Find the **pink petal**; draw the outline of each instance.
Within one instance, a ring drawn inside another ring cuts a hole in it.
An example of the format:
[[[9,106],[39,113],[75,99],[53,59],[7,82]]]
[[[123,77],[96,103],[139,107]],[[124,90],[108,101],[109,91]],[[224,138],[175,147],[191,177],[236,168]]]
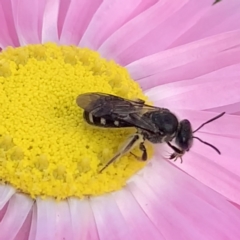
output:
[[[211,143],[218,148],[221,152],[220,156],[212,149],[195,140],[194,145],[190,151],[184,155],[184,160],[183,164],[177,163],[178,167],[182,169],[190,175],[192,176],[209,187],[220,193],[227,198],[233,202],[240,204],[240,182],[239,157],[239,149],[240,139],[229,138],[220,136],[208,135],[210,134],[197,133],[196,136],[206,141]]]
[[[211,111],[221,112],[225,111],[232,114],[236,114],[237,113],[235,112],[240,110],[240,104],[239,102],[237,103],[231,104],[220,107],[218,107],[210,109],[208,110]]]
[[[58,28],[57,24],[56,24],[58,20],[58,16],[59,12],[58,11],[60,7],[60,1],[58,0],[48,0],[46,3],[43,19],[42,28],[42,41],[43,43],[48,42],[53,42],[58,43],[59,38],[58,33]]]
[[[28,240],[35,240],[36,233],[37,229],[37,211],[36,202],[33,207],[32,214],[31,225],[29,233]]]
[[[38,198],[36,204],[35,204],[33,213],[32,222],[31,228],[29,236],[29,240],[50,240],[55,239],[56,227],[56,220],[57,206],[55,200],[50,199],[46,199],[42,200]]]
[[[183,214],[179,213],[177,206],[177,202],[174,198],[179,200],[180,209],[184,209],[184,203],[185,199],[184,197],[184,192],[178,192],[183,197],[181,198],[169,196],[171,194],[164,192],[159,197],[158,191],[162,190],[158,183],[159,181],[155,183],[155,188],[151,189],[142,178],[138,179],[136,177],[135,181],[129,184],[128,188],[132,193],[145,213],[153,223],[159,230],[165,239],[201,239],[201,235],[194,224],[190,224],[187,219]],[[188,215],[189,221],[191,217]],[[209,211],[209,208],[204,210]],[[191,209],[191,206],[188,207]],[[201,206],[201,204],[198,205]]]
[[[0,222],[1,222],[5,215],[8,207],[8,201],[0,211]]]
[[[62,30],[66,16],[71,2],[71,0],[67,0],[63,1],[59,0],[60,2],[59,11],[58,22],[57,27],[58,25],[58,36],[60,36],[62,32]]]
[[[0,185],[0,210],[2,209],[12,196],[15,192],[16,192],[14,188],[8,185]]]
[[[73,239],[79,240],[78,239],[98,240],[99,238],[97,229],[91,206],[89,201],[84,199],[85,200],[81,200],[74,198],[70,198],[68,201],[69,206],[70,210],[71,220],[72,224],[72,228],[70,229],[73,233]]]
[[[99,237],[101,239],[107,240],[118,239],[134,239],[130,228],[125,220],[122,215],[115,201],[111,195],[112,194],[106,194],[108,195],[91,198],[91,204],[98,231]]]
[[[199,61],[206,61],[216,55],[224,51],[227,52],[233,52],[237,55],[236,50],[225,51],[236,46],[240,45],[240,31],[234,31],[222,34],[221,34],[204,39],[171,49],[143,58],[128,65],[127,67],[132,77],[137,80],[159,73],[166,75],[166,71],[170,75],[172,72],[171,78],[164,81],[174,81],[172,78],[178,73],[179,75],[179,69],[190,70],[186,74],[181,77],[181,79],[193,77],[199,76],[199,70],[197,71],[196,67],[191,70],[189,67],[192,66],[191,64],[197,63],[199,69],[203,69],[201,65],[199,65]],[[239,64],[239,58],[236,58],[238,62],[234,61]],[[162,80],[158,80],[158,84],[160,84]],[[201,70],[201,75],[205,73]],[[206,73],[210,71],[205,71]]]
[[[129,184],[128,188],[132,193],[150,219],[162,233],[165,239],[233,239],[237,239],[240,237],[239,224],[240,211],[227,201],[220,195],[209,189],[176,168],[172,167],[170,163],[157,158],[152,161],[152,166],[148,166],[143,172],[143,177],[139,176],[135,178],[133,182]]]
[[[197,84],[202,83],[209,81],[215,81],[217,82],[219,80],[232,78],[230,79],[236,79],[240,78],[240,63],[238,63],[236,64],[227,66],[216,70],[205,74],[193,79],[189,80],[182,80],[178,82],[175,82],[164,85],[164,86],[168,86],[170,88],[171,86],[184,87]],[[148,79],[146,78],[140,83],[144,83],[145,79]]]
[[[8,29],[6,21],[3,13],[3,10],[0,4],[0,17],[1,27],[0,44],[1,48],[4,48],[8,46],[12,46],[14,45],[11,38],[10,38]]]
[[[167,18],[173,14],[185,4],[188,0],[173,2],[169,0],[165,1],[159,1],[154,5],[139,15],[135,17],[132,21],[130,21],[121,28],[115,32],[110,38],[108,38],[98,50],[102,55],[104,57],[108,58],[112,58],[118,61],[118,56],[126,49],[141,39],[154,29],[160,24],[164,22]]]
[[[100,5],[102,1],[103,0],[88,1],[90,0],[72,0],[70,3],[61,32],[60,41],[61,44],[73,44],[78,45],[88,25],[96,11]]]
[[[94,15],[83,37],[80,42],[80,46],[87,47],[97,50],[106,39],[110,36],[125,23],[130,20],[138,14],[139,14],[139,10],[142,11],[149,7],[157,1],[153,0],[148,1],[134,0],[125,2],[123,5],[121,0],[114,0],[116,1],[109,0],[105,0],[100,6]],[[140,5],[142,7],[139,9]]]
[[[215,80],[209,79],[209,81],[203,81],[199,84],[197,80],[194,86],[194,80],[189,80],[175,84],[174,83],[160,86],[152,89],[146,92],[146,93],[153,102],[157,106],[168,108],[172,108],[187,109],[204,110],[223,106],[238,103],[240,102],[240,96],[239,91],[240,87],[240,83],[239,79],[231,79],[231,81],[228,79],[220,79],[216,82]],[[190,84],[188,85],[188,81]],[[191,100],[194,99],[194,101]]]
[[[12,13],[11,1],[0,1],[0,18],[1,28],[0,41],[0,45],[3,49],[4,48],[8,46],[18,46],[19,44],[13,20]]]
[[[199,60],[188,63],[185,65],[174,68],[167,69],[166,71],[160,72],[148,77],[138,80],[143,89],[146,89],[157,86],[164,83],[173,82],[188,79],[196,78],[203,75],[210,73],[219,69],[239,63],[240,59],[240,49],[234,49],[232,50],[228,50],[212,56],[209,56],[209,58],[203,58]]]
[[[73,238],[72,224],[70,214],[70,210],[67,201],[61,201],[57,203],[56,202],[57,207],[56,216],[56,234],[55,239],[61,239],[68,240],[72,240]]]
[[[44,9],[46,0],[39,1],[37,0],[12,0],[13,15],[16,28],[19,40],[21,45],[32,44],[40,43],[41,42],[41,38],[42,22]]]
[[[200,21],[196,23],[193,27],[168,47],[171,48],[191,42],[213,35],[225,32],[234,30],[239,29],[240,16],[239,13],[240,2],[237,0],[229,0],[227,1],[222,1],[221,4],[217,4],[209,9],[209,10]]]
[[[158,24],[155,28],[140,39],[127,48],[123,50],[120,54],[114,57],[120,64],[125,65],[142,58],[161,51],[166,49],[173,42],[180,36],[184,33],[192,26],[203,16],[205,12],[212,8],[212,1],[206,0],[202,1],[194,0],[193,1],[189,1],[174,13],[164,20],[166,21],[161,22],[158,20]],[[147,20],[142,27],[148,27],[149,23]],[[127,37],[131,38],[133,34],[140,34],[133,31],[133,33]],[[177,3],[171,3],[174,5]],[[162,11],[165,12],[165,10]]]
[[[234,81],[238,81],[240,77],[240,64],[234,64],[236,65],[231,65],[227,67],[222,68],[215,71],[190,80],[184,80],[167,84],[162,85],[149,90],[145,92],[155,103],[161,107],[163,104],[162,99],[185,93],[185,92],[198,87],[201,84],[206,84],[207,82],[218,85],[218,81],[224,81],[228,82],[230,78]],[[208,109],[208,110],[220,112],[226,111],[229,113],[234,113],[240,110],[240,102],[230,104],[224,103],[224,106],[216,107]],[[179,108],[179,104],[175,105],[171,105],[171,109],[175,108]],[[146,80],[144,80],[143,83],[145,85],[152,85]],[[214,85],[213,89],[216,87]],[[204,97],[204,95],[201,96]],[[205,103],[205,97],[204,100]],[[226,93],[225,89],[224,90]]]
[[[14,239],[24,223],[28,215],[32,208],[33,202],[31,199],[22,194],[14,194],[14,196],[10,199],[8,207],[6,213],[4,217],[0,223],[1,235],[1,239],[12,240]]]
[[[122,189],[121,191],[116,191],[118,192],[113,193],[115,200],[120,210],[122,215],[127,223],[127,224],[131,230],[133,238],[131,239],[157,239],[159,240],[164,239],[158,228],[155,226],[144,212],[141,207],[131,193],[131,192],[126,189]],[[140,227],[140,226],[144,226],[145,227]]]
[[[28,240],[30,230],[31,226],[32,216],[32,211],[31,211],[26,218],[21,228],[15,238],[15,240]]]

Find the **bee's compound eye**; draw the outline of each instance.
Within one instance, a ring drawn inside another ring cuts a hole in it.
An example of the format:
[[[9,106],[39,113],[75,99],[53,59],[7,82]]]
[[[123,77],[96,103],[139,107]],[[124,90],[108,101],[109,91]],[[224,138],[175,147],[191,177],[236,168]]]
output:
[[[189,121],[190,120],[185,119],[180,122],[180,126],[176,137],[176,143],[182,150],[187,151],[191,148],[193,140],[193,134],[191,124]]]

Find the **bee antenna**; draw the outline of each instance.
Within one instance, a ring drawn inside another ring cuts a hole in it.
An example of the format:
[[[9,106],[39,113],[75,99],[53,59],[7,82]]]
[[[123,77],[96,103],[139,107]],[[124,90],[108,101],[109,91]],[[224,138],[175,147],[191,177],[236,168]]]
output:
[[[221,154],[221,153],[216,147],[209,143],[204,141],[197,137],[194,136],[192,137],[198,140],[202,143],[206,145],[207,145],[212,148],[219,154]]]
[[[205,122],[201,125],[195,130],[192,132],[194,133],[201,129],[202,127],[211,122],[221,117],[226,113],[224,112],[211,119]]]

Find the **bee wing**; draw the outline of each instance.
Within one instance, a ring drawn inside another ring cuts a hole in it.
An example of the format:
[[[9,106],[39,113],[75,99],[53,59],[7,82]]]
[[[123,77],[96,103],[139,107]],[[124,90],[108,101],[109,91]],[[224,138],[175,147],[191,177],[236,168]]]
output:
[[[116,96],[108,94],[100,93],[96,92],[94,93],[87,93],[79,95],[76,100],[77,105],[82,108],[86,111],[92,114],[96,117],[103,117],[112,114],[125,115],[132,113],[139,111],[137,109],[141,108],[145,105],[143,100],[139,100],[133,101]]]
[[[117,117],[121,120],[133,125],[134,126],[138,128],[139,128],[156,133],[160,130],[158,128],[152,121],[152,120],[145,116],[140,112],[135,112],[137,113],[132,113],[127,116],[123,118],[121,117]]]
[[[106,95],[102,93],[85,93],[80,95],[79,95],[76,100],[77,105],[83,109],[88,112],[90,112],[95,109],[94,108],[98,107],[102,107],[101,106],[102,101],[106,98]]]
[[[117,102],[112,109],[111,114],[116,117],[115,118],[116,120],[120,120],[139,128],[156,133],[160,131],[159,130],[158,128],[149,117],[145,116],[144,117],[144,113],[154,111],[162,111],[162,110],[166,111],[166,109],[159,108],[157,107],[144,104],[144,101],[140,100],[134,101],[122,99],[125,100],[121,102]]]
[[[159,130],[157,128],[148,117],[143,116],[144,113],[148,111],[155,111],[161,109],[153,106],[146,105],[144,101],[139,99],[135,101],[122,98],[114,95],[96,92],[94,93],[88,93],[82,94],[78,96],[76,101],[78,106],[82,108],[96,117],[102,117],[111,116],[115,120],[119,120],[124,121],[136,127],[144,129],[149,131],[156,132]]]
[[[110,115],[112,112],[113,108],[120,108],[121,104],[122,106],[127,105],[123,103],[128,101],[120,97],[108,94],[100,93],[96,92],[94,93],[88,93],[82,94],[78,96],[76,101],[78,106],[82,108],[86,111],[92,114],[96,117],[103,117],[106,115]],[[128,106],[129,108],[129,103]]]

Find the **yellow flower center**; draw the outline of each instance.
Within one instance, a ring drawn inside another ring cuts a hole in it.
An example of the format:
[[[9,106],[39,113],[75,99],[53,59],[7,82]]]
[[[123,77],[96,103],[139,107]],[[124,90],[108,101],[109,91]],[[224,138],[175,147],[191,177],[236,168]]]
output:
[[[132,80],[126,70],[114,62],[103,59],[95,52],[88,49],[83,49],[72,46],[59,46],[50,43],[42,45],[31,45],[14,49],[8,48],[0,54],[0,103],[1,107],[0,122],[0,176],[1,182],[10,184],[18,190],[27,194],[34,198],[38,196],[44,197],[51,196],[61,200],[71,196],[82,197],[92,195],[98,195],[120,189],[133,174],[143,167],[145,163],[136,160],[134,156],[127,154],[100,174],[99,170],[107,163],[125,140],[136,129],[112,129],[94,128],[85,123],[82,116],[83,110],[76,105],[76,99],[79,94],[87,92],[102,92],[116,95],[130,99],[140,98],[146,100],[138,84]],[[140,155],[140,151],[136,149],[133,153]]]

